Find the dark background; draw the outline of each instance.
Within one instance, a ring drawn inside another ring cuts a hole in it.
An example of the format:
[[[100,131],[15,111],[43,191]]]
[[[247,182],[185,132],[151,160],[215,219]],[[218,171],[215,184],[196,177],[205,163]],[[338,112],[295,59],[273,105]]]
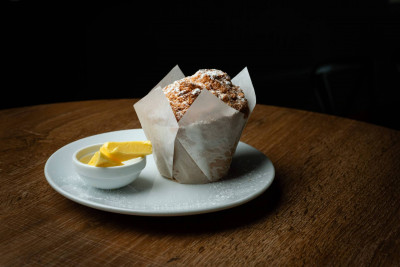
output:
[[[198,1],[194,2],[118,1],[52,2],[22,1],[6,1],[6,7],[1,9],[3,51],[1,60],[3,67],[1,81],[2,95],[0,108],[79,100],[142,97],[177,63],[187,76],[202,68],[218,68],[234,76],[247,65],[256,91],[258,103],[304,109],[358,119],[400,130],[400,121],[396,116],[399,110],[400,103],[397,93],[400,87],[400,4],[398,0],[384,1],[323,1],[305,4],[301,1],[262,1],[262,6],[259,2],[243,1]]]

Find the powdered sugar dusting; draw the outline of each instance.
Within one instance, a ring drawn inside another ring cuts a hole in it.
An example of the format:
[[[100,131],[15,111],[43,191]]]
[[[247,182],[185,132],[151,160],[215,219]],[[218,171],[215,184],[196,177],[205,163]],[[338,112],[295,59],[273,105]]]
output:
[[[201,69],[193,75],[174,82],[171,84],[163,88],[163,92],[167,96],[176,118],[178,122],[203,89],[207,89],[218,98],[233,108],[242,112],[247,115],[249,112],[247,100],[241,88],[232,84],[230,76],[226,73],[220,70],[214,69]]]
[[[197,88],[191,92],[193,95],[199,95],[201,91],[199,88]]]

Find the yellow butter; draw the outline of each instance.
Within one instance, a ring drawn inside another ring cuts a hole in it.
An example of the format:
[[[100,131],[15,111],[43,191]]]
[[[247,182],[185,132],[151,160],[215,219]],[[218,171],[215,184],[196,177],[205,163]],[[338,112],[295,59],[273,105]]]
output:
[[[119,161],[115,161],[111,159],[99,151],[97,151],[92,157],[88,163],[88,165],[94,166],[97,167],[111,167],[124,165]]]
[[[147,155],[152,154],[152,145],[150,141],[128,141],[126,142],[106,142],[100,149],[101,153],[105,155],[110,159],[114,161],[121,162],[129,160],[138,157],[142,157]]]

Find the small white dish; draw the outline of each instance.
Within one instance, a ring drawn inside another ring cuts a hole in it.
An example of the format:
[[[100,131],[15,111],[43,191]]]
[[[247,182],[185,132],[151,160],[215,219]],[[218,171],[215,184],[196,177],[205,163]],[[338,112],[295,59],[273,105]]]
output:
[[[125,162],[123,166],[107,167],[96,167],[87,164],[92,155],[100,149],[103,144],[90,145],[79,149],[72,155],[72,160],[75,171],[84,182],[93,187],[103,189],[114,189],[123,187],[133,182],[139,175],[146,165],[146,157],[138,157]]]
[[[111,190],[101,190],[88,185],[79,177],[72,165],[71,157],[77,150],[90,145],[106,142],[112,140],[116,141],[147,140],[142,129],[131,129],[104,133],[87,137],[68,144],[64,146],[52,154],[47,161],[44,170],[47,181],[53,189],[70,200],[86,206],[105,211],[124,214],[146,216],[177,216],[198,214],[218,211],[238,206],[250,201],[265,192],[274,180],[275,170],[271,161],[262,152],[240,141],[236,150],[230,170],[226,178],[213,183],[196,185],[190,184],[180,184],[161,176],[154,161],[153,155],[147,156],[147,164],[136,180],[123,188]]]

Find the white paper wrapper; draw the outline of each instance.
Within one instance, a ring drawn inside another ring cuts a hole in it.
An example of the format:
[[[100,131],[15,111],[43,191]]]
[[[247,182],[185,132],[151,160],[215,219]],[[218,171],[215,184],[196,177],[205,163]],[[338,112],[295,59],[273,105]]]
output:
[[[229,169],[232,158],[234,154],[242,132],[250,115],[256,104],[256,98],[253,86],[247,68],[243,69],[239,74],[232,79],[232,83],[241,87],[248,101],[250,113],[247,117],[242,113],[232,108],[211,93],[207,90],[202,90],[197,98],[178,123],[167,98],[162,90],[165,86],[185,77],[179,67],[175,66],[146,96],[136,103],[134,107],[146,136],[153,144],[153,155],[160,173],[164,176],[182,183],[198,184],[216,181],[225,176]]]

